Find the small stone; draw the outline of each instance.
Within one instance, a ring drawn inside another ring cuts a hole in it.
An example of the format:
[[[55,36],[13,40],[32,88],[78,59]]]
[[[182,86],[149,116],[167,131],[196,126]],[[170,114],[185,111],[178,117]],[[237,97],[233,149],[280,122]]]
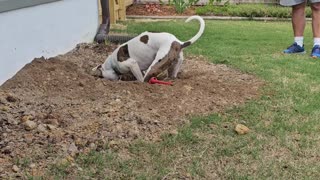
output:
[[[36,164],[32,163],[29,165],[29,169],[30,168],[32,169],[36,167]]]
[[[217,127],[218,126],[214,124],[210,124],[209,127],[212,129],[216,129]]]
[[[177,130],[173,130],[168,133],[171,135],[178,135],[178,131]]]
[[[68,162],[74,162],[74,158],[70,156],[67,156],[66,159]]]
[[[57,119],[49,119],[47,122],[48,124],[56,126],[59,126],[59,123]]]
[[[116,147],[118,144],[119,143],[113,140],[109,142],[109,146],[112,148]]]
[[[25,129],[29,131],[34,129],[38,126],[37,125],[34,121],[27,120],[29,121],[24,122]]]
[[[184,85],[183,87],[188,91],[194,90],[193,89],[193,87],[188,85]]]
[[[76,143],[71,143],[68,148],[68,152],[69,152],[71,156],[75,156],[78,152],[78,149],[76,145],[74,144]]]
[[[9,109],[9,106],[1,106],[0,109],[1,111],[5,111],[5,112],[9,111],[10,107]]]
[[[8,142],[8,144],[7,145],[11,147],[14,147],[15,145],[15,143],[13,142]]]
[[[244,125],[240,124],[237,124],[235,128],[235,131],[239,134],[241,135],[246,134],[249,132],[249,128]]]
[[[80,138],[76,138],[75,141],[75,145],[78,147],[82,148],[86,145],[86,141],[85,141]]]
[[[5,138],[9,135],[6,133],[4,133],[2,134],[3,138]]]
[[[45,125],[41,124],[39,124],[37,128],[38,131],[41,132],[46,132],[47,131]]]
[[[31,144],[33,140],[33,134],[24,134],[24,138],[26,143],[29,144]]]
[[[49,124],[48,123],[47,127],[50,131],[51,129],[51,131],[56,129],[56,126]]]
[[[30,115],[24,115],[23,117],[22,115],[21,122],[24,122],[32,120],[34,118]]]
[[[89,149],[96,149],[96,145],[94,143],[90,143],[89,147],[91,148]]]
[[[19,167],[15,165],[12,167],[13,172],[17,172],[16,173],[20,171]]]

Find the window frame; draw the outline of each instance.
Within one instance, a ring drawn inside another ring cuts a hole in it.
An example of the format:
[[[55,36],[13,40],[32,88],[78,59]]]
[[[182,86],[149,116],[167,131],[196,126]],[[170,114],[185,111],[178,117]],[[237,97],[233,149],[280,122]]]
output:
[[[59,1],[62,1],[60,0],[0,0],[0,13],[14,10],[23,8],[35,6],[43,4],[48,3]]]

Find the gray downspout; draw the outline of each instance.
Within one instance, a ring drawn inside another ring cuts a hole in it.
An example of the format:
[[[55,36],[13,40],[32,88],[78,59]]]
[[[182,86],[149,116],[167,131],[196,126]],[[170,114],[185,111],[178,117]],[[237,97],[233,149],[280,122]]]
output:
[[[110,19],[109,4],[109,0],[101,0],[100,3],[101,1],[102,17],[102,23],[101,23],[97,33],[95,37],[95,41],[99,43],[103,43],[105,40],[110,29]]]
[[[107,35],[109,34],[110,26],[110,19],[109,4],[109,0],[101,0],[102,16],[102,22],[97,33],[95,37],[95,41],[99,43],[104,43],[105,41],[106,40],[113,43],[119,43],[121,44],[126,42],[133,38],[135,36],[119,35]]]

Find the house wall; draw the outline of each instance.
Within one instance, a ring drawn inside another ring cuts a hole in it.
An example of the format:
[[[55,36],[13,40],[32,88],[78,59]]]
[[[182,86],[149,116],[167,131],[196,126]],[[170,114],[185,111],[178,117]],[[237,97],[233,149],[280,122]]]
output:
[[[77,43],[88,42],[92,42],[99,24],[98,17],[98,0],[64,0],[51,3],[16,10],[0,13],[0,85],[13,76],[26,64],[35,58],[43,56],[47,58],[66,53],[75,47]]]

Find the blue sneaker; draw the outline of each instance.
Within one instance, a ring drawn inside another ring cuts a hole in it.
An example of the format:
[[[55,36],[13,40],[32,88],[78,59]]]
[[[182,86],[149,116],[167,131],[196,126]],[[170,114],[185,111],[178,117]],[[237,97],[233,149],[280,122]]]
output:
[[[294,54],[292,53],[297,54],[302,54],[306,53],[303,45],[302,47],[300,46],[295,42],[296,43],[294,43],[285,50],[282,52],[288,54]]]
[[[319,45],[315,45],[312,50],[311,57],[316,58],[320,58],[320,46]]]

